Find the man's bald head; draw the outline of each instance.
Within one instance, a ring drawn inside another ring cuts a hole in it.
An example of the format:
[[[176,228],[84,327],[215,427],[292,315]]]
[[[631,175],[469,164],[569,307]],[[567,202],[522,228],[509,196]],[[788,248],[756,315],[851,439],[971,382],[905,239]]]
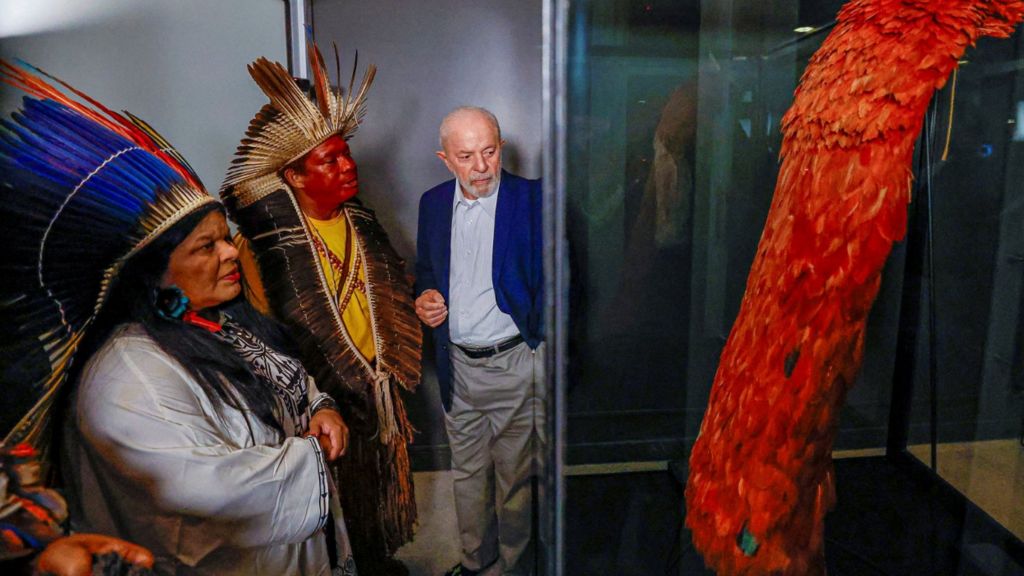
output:
[[[445,149],[446,142],[454,127],[462,121],[472,118],[482,118],[492,125],[496,133],[498,141],[501,139],[500,127],[497,119],[494,114],[485,108],[473,106],[461,106],[454,109],[445,116],[440,125],[440,132],[439,143],[442,149]]]

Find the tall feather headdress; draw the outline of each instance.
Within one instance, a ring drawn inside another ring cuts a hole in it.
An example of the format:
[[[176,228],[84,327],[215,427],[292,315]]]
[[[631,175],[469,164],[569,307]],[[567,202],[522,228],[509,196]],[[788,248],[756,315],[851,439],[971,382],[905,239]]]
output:
[[[26,442],[46,452],[44,444],[49,411],[88,326],[94,321],[124,263],[180,219],[204,205],[217,201],[205,191],[194,171],[171,145],[145,122],[127,112],[119,114],[46,72],[21,62],[16,65],[0,60],[0,80],[25,92],[21,110],[0,121],[0,228],[4,236],[4,257],[0,265],[0,413],[4,447]]]
[[[354,134],[365,113],[366,96],[376,74],[376,66],[369,65],[357,89],[355,83],[358,60],[357,53],[348,87],[344,93],[330,86],[329,77],[321,54],[317,47],[311,44],[313,83],[315,101],[311,100],[282,65],[261,57],[248,66],[249,73],[270,101],[253,118],[232,162],[220,191],[222,199],[231,207],[245,207],[275,191],[287,187],[280,174],[282,169],[334,135],[348,139]],[[335,47],[335,59],[340,81],[340,67]]]

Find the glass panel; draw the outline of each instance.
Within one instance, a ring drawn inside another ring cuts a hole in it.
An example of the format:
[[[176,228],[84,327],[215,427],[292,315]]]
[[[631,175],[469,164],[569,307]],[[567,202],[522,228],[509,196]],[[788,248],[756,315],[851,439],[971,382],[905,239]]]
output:
[[[829,32],[842,1],[780,0],[594,0],[569,3],[565,209],[571,266],[568,368],[565,566],[568,573],[702,573],[703,564],[681,528],[687,452],[698,431],[722,348],[737,313],[774,189],[781,138],[779,126],[807,61]],[[935,210],[938,340],[940,474],[951,443],[1002,438],[1016,442],[1022,426],[1024,245],[1020,147],[1021,119],[1020,40],[982,42],[960,75],[950,160],[914,174],[921,187],[932,177]],[[920,255],[901,242],[893,249],[869,320],[862,369],[844,404],[834,451],[839,500],[825,530],[829,574],[906,573],[929,556],[937,573],[992,573],[962,559],[971,544],[983,551],[1021,550],[1019,540],[998,536],[1010,520],[979,515],[974,529],[948,510],[974,510],[924,466],[904,455],[903,427],[928,457],[927,306],[908,328],[907,298],[918,298]],[[997,506],[1021,513],[1021,466],[1006,443],[998,456],[976,455],[964,475],[981,485],[980,461],[989,457],[1000,474]],[[944,143],[944,94],[938,95],[931,141]],[[901,357],[909,358],[912,380],[893,380]],[[913,391],[911,403],[893,403]]]
[[[647,6],[637,3],[607,1],[575,4],[570,25],[575,35],[571,43],[567,220],[573,272],[569,412],[569,464],[660,459],[682,448],[679,425],[685,412],[686,398],[676,386],[687,367],[686,345],[690,314],[689,291],[678,289],[690,283],[690,240],[688,232],[693,203],[696,93],[699,11],[686,3],[662,2]],[[664,107],[672,101],[671,131],[678,133],[663,151],[675,172],[663,202],[670,202],[657,223],[654,183],[649,177],[656,164],[652,142]]]
[[[702,14],[699,3],[649,3],[608,0],[573,4],[570,60],[567,218],[573,268],[571,386],[569,401],[569,464],[670,459],[696,435],[721,349],[736,314],[774,187],[781,136],[778,127],[806,61],[825,37],[830,15],[818,3],[808,17],[792,2],[711,2]],[[862,379],[849,397],[839,447],[858,448],[884,445],[903,256],[897,253],[878,303]],[[792,30],[805,25],[826,30],[801,37]]]
[[[923,333],[934,334],[933,348],[923,354],[915,372],[915,401],[911,415],[910,452],[923,462],[932,465],[930,421],[933,407],[932,386],[937,423],[935,455],[938,474],[979,508],[968,507],[963,545],[968,560],[993,553],[975,534],[987,513],[1018,538],[1024,538],[1024,314],[1024,112],[1024,41],[1020,32],[1011,40],[984,40],[966,55],[956,76],[935,99],[930,167],[933,215],[934,282],[921,301],[934,303],[934,324]]]

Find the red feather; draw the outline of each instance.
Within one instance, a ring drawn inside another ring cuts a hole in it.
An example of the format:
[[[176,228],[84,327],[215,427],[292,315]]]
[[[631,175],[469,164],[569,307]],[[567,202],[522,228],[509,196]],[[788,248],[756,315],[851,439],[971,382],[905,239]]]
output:
[[[842,8],[835,28],[809,62],[791,108],[783,118],[783,159],[766,225],[753,263],[741,309],[723,352],[699,436],[693,448],[686,491],[687,519],[694,545],[718,574],[824,575],[823,519],[834,500],[831,454],[840,408],[861,364],[866,319],[879,288],[881,272],[893,244],[905,235],[913,150],[932,93],[944,84],[965,50],[981,36],[1008,37],[1024,15],[1024,0],[853,0]]]
[[[0,80],[38,98],[56,101],[117,134],[121,135],[157,157],[180,174],[188,182],[197,189],[204,190],[203,186],[195,172],[179,153],[175,150],[146,123],[129,114],[129,118],[109,109],[91,97],[56,77],[43,70],[23,62],[19,62],[25,69],[20,68],[0,59]],[[71,93],[88,103],[92,108],[70,97],[52,85],[35,76],[27,69],[31,69],[59,84]]]

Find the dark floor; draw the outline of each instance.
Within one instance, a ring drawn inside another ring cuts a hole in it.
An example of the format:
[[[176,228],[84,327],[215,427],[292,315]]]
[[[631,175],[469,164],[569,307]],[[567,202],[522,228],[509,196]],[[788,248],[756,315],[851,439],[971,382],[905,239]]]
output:
[[[570,477],[566,479],[565,521],[566,525],[564,575],[569,576],[621,576],[675,574],[669,571],[677,556],[682,514],[681,488],[671,474],[666,472]]]
[[[960,576],[1024,576],[1024,545],[982,512],[942,484],[933,482],[927,470],[908,459],[893,460],[879,457],[837,460],[837,505],[826,521],[826,553],[829,576],[858,576],[922,574]],[[690,575],[710,574],[680,528],[684,513],[681,485],[670,471],[573,477],[567,478],[565,574],[573,576]]]
[[[826,521],[826,552],[831,574],[870,575],[925,574],[967,576],[1024,576],[1024,545],[986,514],[936,478],[917,461],[907,458],[896,460],[879,457],[842,460],[836,462],[838,504]]]

